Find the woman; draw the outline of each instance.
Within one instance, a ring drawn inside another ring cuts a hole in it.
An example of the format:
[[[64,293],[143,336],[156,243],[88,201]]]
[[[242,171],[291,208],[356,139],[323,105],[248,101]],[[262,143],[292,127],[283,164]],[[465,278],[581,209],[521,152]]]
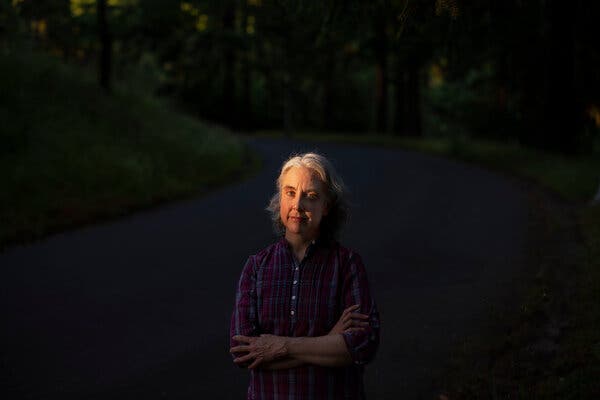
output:
[[[325,157],[313,152],[291,157],[284,163],[277,181],[277,190],[269,205],[276,231],[282,235],[281,239],[248,259],[240,277],[231,324],[231,350],[236,364],[250,369],[251,375],[247,399],[271,399],[275,398],[298,399],[364,399],[362,376],[364,365],[374,357],[379,341],[379,316],[373,299],[370,294],[365,270],[360,257],[357,253],[340,245],[335,239],[346,218],[347,212],[343,182]]]

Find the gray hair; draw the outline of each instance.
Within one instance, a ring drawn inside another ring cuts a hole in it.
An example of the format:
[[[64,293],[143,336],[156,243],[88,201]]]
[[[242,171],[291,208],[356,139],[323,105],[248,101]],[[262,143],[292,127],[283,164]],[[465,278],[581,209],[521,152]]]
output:
[[[294,154],[283,163],[280,173],[276,181],[276,191],[271,198],[266,210],[270,212],[274,230],[276,234],[281,235],[285,234],[285,228],[280,217],[280,210],[281,182],[283,175],[289,170],[294,167],[304,167],[312,171],[318,175],[327,188],[327,195],[328,213],[321,221],[320,228],[320,236],[326,239],[332,239],[337,238],[343,226],[347,221],[349,210],[345,186],[341,178],[337,173],[330,161],[322,155],[312,152],[301,154]]]

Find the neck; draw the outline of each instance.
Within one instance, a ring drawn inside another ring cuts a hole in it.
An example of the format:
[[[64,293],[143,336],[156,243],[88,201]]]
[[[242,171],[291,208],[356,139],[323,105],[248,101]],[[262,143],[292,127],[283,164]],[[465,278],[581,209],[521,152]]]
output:
[[[290,234],[289,232],[286,232],[285,237],[286,241],[290,244],[293,252],[298,260],[301,261],[304,257],[306,250],[311,243],[317,237],[306,237],[299,235]]]

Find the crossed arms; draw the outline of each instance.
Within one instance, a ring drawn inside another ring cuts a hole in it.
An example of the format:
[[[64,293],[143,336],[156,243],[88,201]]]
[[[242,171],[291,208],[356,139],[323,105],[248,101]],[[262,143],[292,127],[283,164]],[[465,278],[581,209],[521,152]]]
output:
[[[240,366],[247,366],[252,369],[259,367],[263,369],[287,369],[309,364],[331,367],[338,367],[354,363],[365,364],[371,360],[377,350],[379,339],[379,316],[374,302],[370,295],[365,270],[359,255],[353,254],[344,264],[340,286],[340,302],[345,305],[354,304],[345,309],[336,324],[326,335],[314,337],[290,337],[262,334],[257,322],[258,317],[255,268],[258,264],[254,257],[250,257],[244,268],[239,282],[231,328],[231,346],[230,351],[234,356],[234,362]]]
[[[363,331],[368,325],[369,315],[355,312],[360,306],[354,305],[345,309],[337,323],[327,335],[315,337],[287,337],[272,335],[261,335],[257,337],[237,335],[231,339],[243,344],[231,347],[230,353],[244,354],[234,358],[234,363],[241,366],[248,365],[249,369],[260,367],[266,369],[285,369],[297,367],[304,364],[312,364],[331,367],[337,367],[352,364],[352,358],[342,334],[346,333]]]

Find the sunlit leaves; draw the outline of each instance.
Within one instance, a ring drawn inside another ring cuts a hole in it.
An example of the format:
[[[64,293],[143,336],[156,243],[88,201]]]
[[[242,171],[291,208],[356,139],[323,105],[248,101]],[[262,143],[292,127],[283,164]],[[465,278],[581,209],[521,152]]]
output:
[[[439,16],[445,13],[447,13],[451,18],[456,19],[460,14],[460,10],[457,4],[457,0],[436,0],[435,5],[435,13]]]
[[[180,9],[183,13],[188,15],[194,18],[195,23],[194,24],[195,29],[200,32],[206,31],[208,27],[209,17],[207,14],[201,12],[199,8],[189,2],[180,2]]]
[[[70,9],[72,17],[79,17],[85,14],[92,13],[92,14],[96,12],[96,6],[97,0],[70,0]],[[123,7],[127,7],[134,6],[138,4],[138,0],[108,0],[107,5],[113,9],[117,9]],[[18,1],[24,1],[22,0],[15,0]]]
[[[197,16],[198,14],[198,9],[188,2],[181,2],[180,5],[180,10],[185,13],[189,14],[193,16]]]
[[[444,82],[443,70],[442,69],[440,65],[436,63],[435,63],[430,66],[429,71],[429,87],[433,88],[441,86]]]
[[[47,31],[47,21],[44,19],[35,19],[30,21],[30,31],[36,36],[42,38],[46,37]]]
[[[208,21],[208,15],[204,14],[202,14],[198,16],[198,17],[196,25],[196,29],[201,32],[206,30],[207,29]]]
[[[70,6],[71,16],[78,17],[93,10],[95,10],[94,5],[95,7],[96,0],[70,0]]]
[[[255,16],[251,16],[248,16],[247,20],[246,29],[246,33],[250,35],[254,34],[255,32],[255,28],[256,20]]]

